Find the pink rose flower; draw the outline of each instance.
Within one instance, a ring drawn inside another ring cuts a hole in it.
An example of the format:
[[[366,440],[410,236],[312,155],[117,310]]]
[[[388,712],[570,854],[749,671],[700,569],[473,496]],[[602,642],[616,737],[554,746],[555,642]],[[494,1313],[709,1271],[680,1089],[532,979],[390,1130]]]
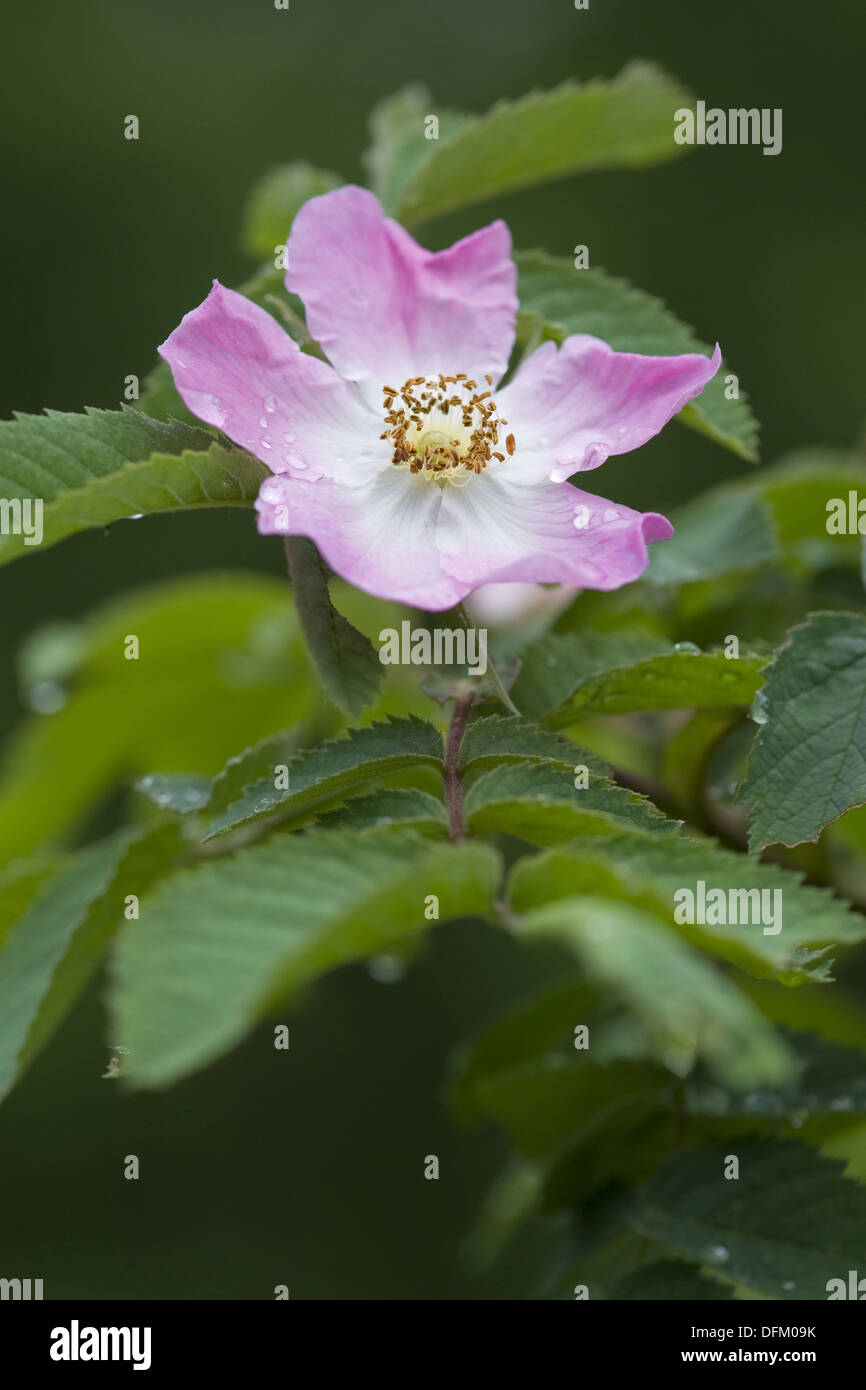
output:
[[[424,250],[363,188],[348,186],[306,202],[295,218],[288,243],[287,287],[305,303],[308,327],[330,362],[305,354],[267,312],[215,281],[206,301],[186,315],[160,349],[187,408],[260,459],[271,471],[256,502],[260,532],[310,537],[334,571],[373,595],[429,610],[448,609],[483,584],[546,582],[608,590],[638,578],[648,562],[647,543],[671,536],[672,525],[659,513],[639,513],[573,486],[567,479],[643,444],[703,389],[720,365],[720,353],[657,357],[617,352],[590,334],[572,335],[559,346],[547,341],[521,363],[509,384],[499,390],[513,348],[517,307],[510,235],[500,220],[437,253]]]

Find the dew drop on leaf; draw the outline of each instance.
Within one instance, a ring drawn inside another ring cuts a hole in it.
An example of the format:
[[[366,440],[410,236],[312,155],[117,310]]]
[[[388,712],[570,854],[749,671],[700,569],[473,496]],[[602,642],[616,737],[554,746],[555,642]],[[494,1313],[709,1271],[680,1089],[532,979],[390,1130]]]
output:
[[[58,682],[52,681],[39,681],[28,689],[25,696],[25,701],[29,709],[38,714],[52,714],[57,712],[65,706],[68,698],[66,689]]]
[[[707,1247],[703,1254],[703,1258],[709,1263],[723,1263],[729,1259],[730,1252],[726,1246],[719,1244]]]
[[[767,698],[763,691],[758,691],[755,696],[749,712],[749,716],[752,721],[759,725],[766,725],[768,718],[768,703]]]
[[[405,963],[398,957],[391,955],[383,954],[372,958],[367,963],[367,970],[372,979],[381,984],[389,984],[398,982],[405,973]]]
[[[829,1107],[832,1112],[849,1111],[853,1109],[853,1097],[845,1095],[841,1095],[832,1099]]]

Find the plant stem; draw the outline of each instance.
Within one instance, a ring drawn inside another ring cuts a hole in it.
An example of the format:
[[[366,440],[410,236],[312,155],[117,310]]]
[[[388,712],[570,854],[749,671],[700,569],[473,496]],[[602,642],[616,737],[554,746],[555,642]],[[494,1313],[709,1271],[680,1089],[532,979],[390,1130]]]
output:
[[[493,659],[488,654],[487,661],[487,677],[497,697],[512,714],[519,716],[520,712],[511,699],[503,684]],[[472,626],[472,621],[464,605],[459,603],[456,610],[466,630]]]
[[[488,677],[496,695],[506,708],[514,715],[520,715],[520,711],[512,701],[502,682],[494,662],[488,656]]]
[[[463,812],[463,793],[462,780],[459,768],[459,755],[470,709],[475,695],[470,693],[456,699],[446,739],[444,762],[445,801],[449,818],[449,832],[452,839],[461,840],[468,837]]]

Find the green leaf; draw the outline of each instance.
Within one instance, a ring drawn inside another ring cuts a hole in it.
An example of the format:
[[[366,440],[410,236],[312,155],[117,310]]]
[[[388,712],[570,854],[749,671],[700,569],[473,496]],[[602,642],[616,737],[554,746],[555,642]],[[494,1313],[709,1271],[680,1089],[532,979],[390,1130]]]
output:
[[[211,792],[212,781],[204,775],[176,774],[148,774],[136,783],[135,789],[161,809],[183,814],[189,814],[200,810],[207,805]]]
[[[554,733],[544,730],[520,716],[489,715],[473,722],[467,729],[460,748],[460,764],[463,771],[477,771],[515,762],[538,762],[551,763],[564,768],[572,767],[576,759],[575,747]]]
[[[156,878],[169,868],[180,844],[176,827],[159,825],[144,830],[126,831],[82,851],[50,878],[6,937],[0,951],[0,1097],[7,1093],[22,1071],[59,1025],[96,969],[114,931],[123,920],[126,896],[144,894]]]
[[[668,743],[663,753],[662,772],[663,783],[675,800],[678,809],[702,826],[706,816],[704,793],[708,765],[715,749],[741,716],[735,711],[710,709],[697,711],[680,729]]]
[[[435,726],[413,717],[350,730],[345,737],[288,756],[283,736],[267,740],[231,761],[216,779],[207,809],[210,819],[204,834],[206,840],[265,818],[310,810],[345,795],[359,785],[412,766],[427,765],[442,769],[443,738]],[[286,766],[288,788],[276,789],[276,770]]]
[[[492,1074],[477,1082],[472,1100],[479,1113],[499,1122],[507,1131],[512,1144],[532,1158],[551,1158],[573,1147],[581,1151],[597,1141],[606,1130],[621,1126],[632,1128],[663,1106],[664,1073],[652,1065],[628,1061],[596,1064],[588,1060],[575,1061],[553,1054],[514,1070]],[[621,1165],[612,1165],[605,1178],[609,1181],[621,1173]]]
[[[284,581],[244,574],[201,574],[193,579],[175,580],[125,596],[97,611],[80,629],[81,649],[71,683],[64,682],[62,707],[52,714],[33,715],[20,722],[6,748],[0,775],[0,854],[10,859],[31,853],[35,847],[65,835],[96,802],[126,780],[156,773],[214,774],[243,742],[307,716],[316,699]],[[139,659],[125,659],[129,636],[138,637]],[[202,717],[202,711],[218,711],[218,717]]]
[[[462,1245],[461,1257],[474,1273],[488,1272],[501,1256],[519,1227],[533,1215],[537,1201],[540,1177],[537,1167],[531,1163],[511,1158],[486,1191],[481,1207]]]
[[[543,1061],[555,1048],[564,1056],[566,1047],[574,1048],[574,1028],[584,1023],[599,1003],[599,991],[583,977],[572,979],[553,990],[546,989],[511,1012],[496,1019],[457,1053],[453,1066],[452,1103],[456,1113],[463,1122],[473,1121],[486,1112],[483,1101],[483,1088],[491,1078],[511,1074],[536,1061]]]
[[[0,950],[6,937],[15,924],[25,913],[46,882],[66,861],[66,857],[59,852],[46,853],[23,860],[15,860],[0,870]]]
[[[582,977],[538,996],[486,1028],[457,1058],[452,1100],[457,1116],[465,1123],[484,1117],[494,1118],[507,1128],[512,1142],[526,1153],[547,1160],[539,1172],[547,1206],[572,1156],[577,1159],[590,1191],[618,1176],[639,1177],[646,1155],[642,1142],[673,1112],[674,1078],[661,1068],[645,1062],[640,1054],[624,1058],[604,1045],[622,1020],[620,1015],[608,1029],[598,1011],[602,992],[609,1012],[609,991],[601,992]],[[576,1028],[582,1024],[588,1028],[592,1052],[575,1047]],[[573,1206],[576,1185],[570,1178],[562,1195],[565,1205]]]
[[[411,143],[409,158],[403,141],[403,185],[397,204],[397,216],[406,223],[414,223],[494,197],[587,170],[643,167],[677,157],[685,151],[673,141],[673,112],[692,101],[686,89],[650,63],[632,63],[614,80],[598,79],[582,84],[568,82],[546,93],[531,93],[517,100],[500,102],[485,114],[454,124],[452,117],[439,140],[430,140],[426,157],[419,157],[416,143]]]
[[[320,825],[343,830],[365,830],[378,832],[395,828],[410,828],[429,835],[444,835],[448,833],[448,817],[442,802],[429,793],[416,788],[382,788],[372,793],[353,798],[341,807],[323,814],[317,819]]]
[[[561,338],[576,333],[589,333],[602,339],[616,350],[663,356],[694,352],[709,353],[711,349],[671,314],[661,302],[596,268],[577,270],[566,260],[553,258],[539,251],[518,254],[518,295],[523,309],[538,310],[547,322],[546,336]],[[742,390],[734,400],[725,395],[729,369],[723,365],[698,398],[691,402],[677,418],[751,462],[757,458],[758,427]]]
[[[218,445],[210,432],[174,421],[166,424],[127,407],[117,412],[90,410],[80,415],[48,411],[44,416],[22,416],[0,423],[0,488],[7,499],[42,499],[43,546],[51,545],[71,534],[130,516],[197,505],[236,505],[252,501],[267,470],[247,454]],[[0,564],[37,549],[24,534],[0,535]]]
[[[355,717],[376,701],[384,675],[384,669],[370,641],[337,612],[330,600],[326,569],[313,543],[306,539],[286,537],[286,548],[297,612],[314,670],[327,695],[347,717]]]
[[[315,168],[301,161],[273,168],[258,181],[250,194],[243,214],[242,241],[244,249],[257,258],[272,260],[278,247],[285,243],[296,213],[308,199],[324,194],[341,186],[344,181],[339,175],[329,170]]]
[[[259,1017],[267,1005],[335,967],[380,952],[409,939],[428,925],[425,913],[430,894],[438,897],[439,919],[487,913],[499,884],[499,858],[492,849],[481,844],[436,845],[405,832],[385,839],[332,831],[312,831],[290,839],[282,836],[175,876],[144,903],[140,922],[118,940],[112,993],[117,1033],[131,1050],[129,1077],[141,1085],[163,1085],[205,1064],[231,1047]]]
[[[749,804],[750,848],[757,851],[774,842],[791,846],[816,839],[825,826],[848,810],[866,803],[866,618],[843,613],[816,613],[793,631],[768,668],[761,699],[761,725],[751,753],[749,770],[740,798]]]
[[[115,473],[94,480],[83,488],[61,493],[44,512],[44,545],[50,545],[85,530],[106,526],[120,519],[196,507],[250,506],[269,471],[249,454],[214,443],[205,451],[186,451],[176,456],[157,454],[140,463],[127,463]],[[15,558],[8,550],[0,550],[0,560]]]
[[[470,675],[466,666],[433,666],[420,684],[421,692],[442,707],[471,695],[476,707],[492,701],[501,706],[507,702],[502,698],[502,692],[507,693],[514,681],[519,663],[515,657],[507,654],[496,655],[495,666],[491,660],[485,676]]]
[[[859,566],[861,535],[830,535],[827,530],[828,515],[827,504],[836,497],[847,502],[849,492],[854,491],[861,498],[866,497],[866,469],[861,458],[849,452],[824,446],[797,450],[756,476],[752,481],[752,490],[759,490],[773,515],[781,544],[785,551],[805,561],[812,567],[842,563]]]
[[[584,629],[578,632],[548,633],[531,642],[521,653],[521,670],[513,688],[514,696],[525,716],[533,720],[567,701],[579,682],[597,673],[623,666],[630,666],[648,657],[670,652],[673,645],[665,638],[643,628],[607,633]]]
[[[610,1298],[617,1301],[681,1301],[688,1302],[694,1300],[725,1301],[735,1298],[731,1289],[702,1273],[699,1266],[676,1260],[663,1259],[656,1261],[633,1272],[611,1293]]]
[[[576,748],[574,761],[587,767],[588,786],[575,789],[574,770],[529,763],[493,768],[472,785],[465,798],[465,812],[470,830],[476,834],[503,831],[533,844],[544,846],[562,844],[584,834],[613,834],[625,827],[634,826],[654,834],[675,834],[681,823],[668,819],[644,798],[591,771]]]
[[[860,568],[861,538],[855,526],[852,534],[828,534],[828,503],[837,498],[844,504],[847,518],[849,492],[866,498],[866,467],[848,452],[824,447],[798,450],[771,467],[715,488],[672,515],[677,534],[669,542],[651,549],[646,582],[656,585],[677,585],[727,579],[785,558],[808,572],[837,567]]]
[[[784,1030],[782,1036],[797,1062],[797,1072],[790,1087],[753,1090],[746,1094],[729,1092],[705,1077],[693,1076],[686,1083],[683,1094],[684,1107],[690,1115],[732,1118],[745,1117],[762,1122],[784,1122],[800,1127],[806,1120],[819,1116],[842,1118],[866,1114],[866,1055],[863,1051],[829,1042],[811,1033]]]
[[[580,893],[602,894],[631,903],[673,927],[690,942],[760,977],[776,977],[790,984],[826,978],[826,952],[833,945],[849,945],[866,938],[866,920],[825,889],[806,886],[797,872],[722,849],[711,841],[623,832],[618,835],[599,837],[520,861],[512,871],[509,887],[513,909],[519,913]],[[704,882],[706,895],[719,888],[736,909],[735,916],[749,916],[749,922],[704,925],[674,922],[675,894],[686,887],[697,895],[699,882]],[[742,908],[739,899],[729,899],[730,891],[767,890],[766,903],[782,930],[752,921],[754,902]]]
[[[562,728],[586,717],[649,710],[685,708],[724,708],[750,704],[760,684],[758,673],[765,658],[745,656],[730,660],[722,653],[680,648],[649,634],[599,633],[551,633],[531,645],[523,655],[523,667],[512,691],[515,702],[526,715],[538,718],[546,728]]]
[[[439,121],[438,136],[440,140],[450,138],[472,118],[462,113],[440,110],[424,85],[412,85],[386,98],[374,107],[370,116],[371,145],[363,156],[373,190],[387,213],[394,215],[405,191],[410,184],[417,168],[433,155],[434,149],[425,133],[427,116],[435,114]]]
[[[764,1014],[780,1027],[795,1034],[802,1033],[816,1034],[820,1039],[854,1050],[855,1054],[866,1054],[866,1019],[857,997],[841,985],[836,985],[832,990],[816,989],[778,989],[773,981],[747,979],[742,984]]]
[[[719,578],[738,571],[757,568],[775,558],[778,553],[770,511],[762,500],[748,493],[732,493],[722,497],[704,496],[676,512],[672,518],[675,528],[675,535],[662,546],[652,546],[646,579],[654,585],[676,585]]]
[[[728,1145],[709,1146],[676,1155],[656,1175],[632,1222],[636,1229],[687,1258],[701,1262],[721,1278],[783,1300],[827,1300],[829,1280],[839,1278],[847,1285],[848,1271],[866,1268],[866,1190],[843,1176],[844,1165],[792,1140],[738,1140],[739,1176],[735,1183],[724,1180]]]
[[[613,989],[648,1028],[655,1057],[679,1071],[689,1067],[696,1057],[703,1057],[712,1071],[737,1089],[784,1083],[793,1073],[793,1059],[769,1023],[747,997],[680,938],[638,907],[600,897],[585,896],[561,899],[528,912],[517,925],[521,936],[550,935],[575,951],[590,980],[601,989]]]

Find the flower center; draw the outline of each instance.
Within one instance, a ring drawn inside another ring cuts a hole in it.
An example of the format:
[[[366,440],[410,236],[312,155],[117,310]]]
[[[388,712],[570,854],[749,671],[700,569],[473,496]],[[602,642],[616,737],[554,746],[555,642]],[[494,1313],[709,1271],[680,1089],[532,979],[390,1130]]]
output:
[[[393,448],[392,463],[427,481],[463,485],[486,468],[500,467],[515,450],[515,436],[508,433],[499,449],[500,432],[508,423],[499,417],[490,389],[479,391],[477,382],[464,374],[410,377],[399,390],[387,385],[382,387],[385,428],[380,437],[391,441]],[[489,388],[493,384],[489,375],[485,380]]]

